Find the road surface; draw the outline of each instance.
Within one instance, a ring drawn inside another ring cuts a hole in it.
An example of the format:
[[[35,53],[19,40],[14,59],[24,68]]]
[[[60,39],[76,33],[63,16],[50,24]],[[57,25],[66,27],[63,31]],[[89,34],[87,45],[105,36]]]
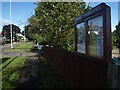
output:
[[[22,53],[18,52],[20,53],[14,52],[3,52],[6,50],[10,48],[11,46],[11,44],[3,44],[5,45],[0,45],[0,58],[3,57],[1,58],[5,57],[14,56],[18,56]],[[15,46],[20,44],[24,42],[16,42],[18,43],[13,43],[14,46],[15,44]]]

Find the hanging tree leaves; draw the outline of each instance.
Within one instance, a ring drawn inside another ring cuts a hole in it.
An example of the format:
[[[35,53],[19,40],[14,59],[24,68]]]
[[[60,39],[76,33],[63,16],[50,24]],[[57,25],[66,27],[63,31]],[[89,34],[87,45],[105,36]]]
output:
[[[112,34],[112,38],[113,46],[117,47],[117,49],[118,47],[120,51],[120,21],[116,27],[116,29]]]

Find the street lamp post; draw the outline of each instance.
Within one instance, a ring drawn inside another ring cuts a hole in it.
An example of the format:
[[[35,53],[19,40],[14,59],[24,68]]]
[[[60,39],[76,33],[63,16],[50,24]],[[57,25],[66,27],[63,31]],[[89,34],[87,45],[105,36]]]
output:
[[[10,1],[10,26],[11,38],[11,48],[13,48],[12,37],[12,29],[11,18],[11,0]]]
[[[25,41],[25,37],[26,39],[25,35],[25,31],[26,25],[25,23],[24,34],[24,43]]]

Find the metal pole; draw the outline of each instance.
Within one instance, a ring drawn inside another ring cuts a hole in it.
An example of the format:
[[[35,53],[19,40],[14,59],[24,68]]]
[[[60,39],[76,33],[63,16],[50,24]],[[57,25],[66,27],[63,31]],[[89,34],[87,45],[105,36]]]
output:
[[[11,48],[13,48],[12,37],[12,29],[11,16],[11,0],[10,1],[10,26],[11,38]]]
[[[25,28],[24,30],[24,43],[25,41]],[[26,25],[25,23],[25,27],[26,29]]]
[[[118,3],[118,24],[120,21],[120,0]]]

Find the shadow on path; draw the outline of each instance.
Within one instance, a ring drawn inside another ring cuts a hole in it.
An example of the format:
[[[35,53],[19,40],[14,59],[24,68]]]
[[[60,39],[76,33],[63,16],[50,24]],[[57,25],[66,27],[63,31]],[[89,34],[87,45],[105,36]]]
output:
[[[37,55],[33,54],[34,55],[30,57],[25,61],[24,65],[20,71],[20,75],[18,81],[17,80],[17,85],[15,89],[16,90],[22,88],[34,88],[32,89],[37,88],[44,88],[43,84],[43,80],[39,70],[38,57],[35,56]],[[37,51],[34,49],[32,49],[33,51],[30,51],[33,53],[34,50],[34,53]]]
[[[19,79],[18,79],[16,88],[14,89],[16,90],[21,89],[19,90],[28,88],[30,89],[34,89],[38,88],[36,89],[47,88],[66,88],[68,87],[61,78],[58,74],[47,61],[44,57],[44,52],[42,50],[38,50],[34,45],[33,47],[29,53],[30,54],[32,55],[29,55],[28,59],[26,59],[26,60],[23,67],[21,68],[20,73]]]

